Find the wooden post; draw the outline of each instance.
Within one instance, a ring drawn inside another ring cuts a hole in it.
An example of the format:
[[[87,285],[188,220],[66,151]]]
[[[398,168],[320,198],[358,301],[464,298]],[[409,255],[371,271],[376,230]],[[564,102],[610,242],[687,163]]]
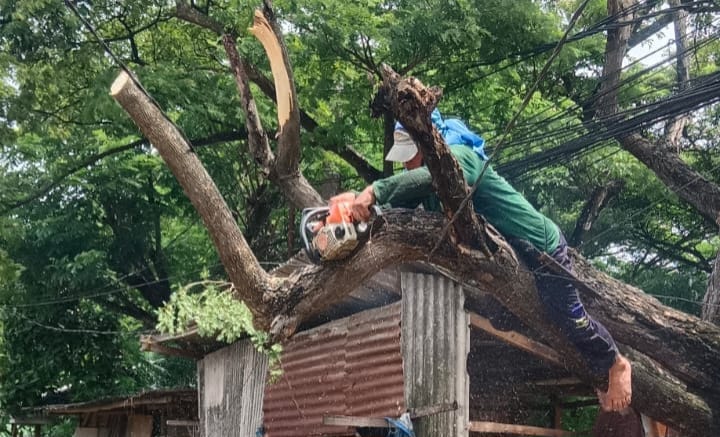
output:
[[[11,427],[11,433],[12,437],[18,437],[18,429],[16,424],[12,424]]]

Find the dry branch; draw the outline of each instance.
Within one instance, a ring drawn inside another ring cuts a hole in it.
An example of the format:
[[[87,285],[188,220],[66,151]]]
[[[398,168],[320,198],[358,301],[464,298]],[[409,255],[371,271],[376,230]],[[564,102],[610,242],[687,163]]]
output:
[[[480,250],[487,256],[497,251],[498,246],[493,237],[487,232],[484,219],[475,214],[472,208],[460,208],[469,191],[461,170],[441,135],[430,121],[430,114],[435,108],[442,94],[439,89],[426,87],[416,78],[402,78],[387,65],[382,65],[383,83],[383,93],[385,97],[385,105],[391,109],[395,118],[399,120],[418,146],[423,155],[423,159],[433,177],[433,187],[442,203],[446,215],[449,220],[455,219],[453,229],[459,242]],[[453,217],[457,213],[460,217]]]

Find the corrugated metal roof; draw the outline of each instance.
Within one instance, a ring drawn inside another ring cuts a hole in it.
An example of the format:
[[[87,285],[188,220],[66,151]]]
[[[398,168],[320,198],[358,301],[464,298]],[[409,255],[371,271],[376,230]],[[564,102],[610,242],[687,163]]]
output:
[[[264,424],[268,437],[345,436],[354,436],[354,431],[348,428],[323,426],[322,421],[324,415],[397,416],[404,411],[402,358],[400,344],[400,304],[393,304],[382,308],[367,311],[297,334],[285,345],[281,359],[283,374],[280,380],[266,388],[264,404]]]
[[[68,404],[60,404],[48,405],[36,408],[36,410],[46,412],[50,414],[63,415],[80,414],[89,412],[129,410],[141,406],[147,406],[158,407],[170,404],[184,402],[189,402],[194,403],[197,398],[197,390],[188,388],[180,388],[176,389],[170,389],[147,391],[128,396],[122,396],[110,397],[92,401]]]

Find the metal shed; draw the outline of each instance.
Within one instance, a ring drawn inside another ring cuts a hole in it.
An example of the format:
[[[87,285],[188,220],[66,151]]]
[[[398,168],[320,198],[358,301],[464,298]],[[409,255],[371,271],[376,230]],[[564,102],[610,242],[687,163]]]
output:
[[[573,378],[557,364],[559,360],[554,351],[531,338],[538,338],[521,326],[509,332],[495,330],[480,308],[466,309],[463,286],[424,265],[408,265],[381,272],[338,304],[319,315],[286,343],[281,360],[283,375],[275,383],[263,384],[268,362],[246,342],[239,342],[208,354],[192,344],[208,345],[190,335],[175,342],[180,353],[198,355],[198,378],[201,435],[206,437],[245,436],[290,437],[325,436],[386,436],[384,417],[397,417],[406,410],[414,415],[413,425],[417,437],[445,436],[453,437],[507,433],[558,436],[567,434],[555,428],[559,409],[570,407],[562,402],[563,395],[592,396],[593,390]],[[163,348],[165,353],[173,353],[173,340],[145,339],[145,349]],[[529,411],[541,411],[548,418],[542,427],[531,427]]]

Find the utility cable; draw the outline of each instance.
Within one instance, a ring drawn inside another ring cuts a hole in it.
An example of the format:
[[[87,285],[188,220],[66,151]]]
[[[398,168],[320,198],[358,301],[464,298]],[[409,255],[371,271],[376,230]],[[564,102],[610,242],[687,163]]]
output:
[[[462,210],[466,207],[477,189],[492,159],[501,149],[506,136],[513,127],[515,122],[528,104],[540,83],[544,78],[553,62],[560,52],[570,32],[586,7],[590,0],[584,0],[572,16],[567,28],[555,49],[545,64],[532,87],[528,91],[525,98],[516,112],[507,125],[502,136],[500,141],[486,161],[475,183],[461,203],[450,221],[446,224],[441,232],[439,240],[429,254],[427,258],[430,258],[445,238],[450,228],[454,223]]]

